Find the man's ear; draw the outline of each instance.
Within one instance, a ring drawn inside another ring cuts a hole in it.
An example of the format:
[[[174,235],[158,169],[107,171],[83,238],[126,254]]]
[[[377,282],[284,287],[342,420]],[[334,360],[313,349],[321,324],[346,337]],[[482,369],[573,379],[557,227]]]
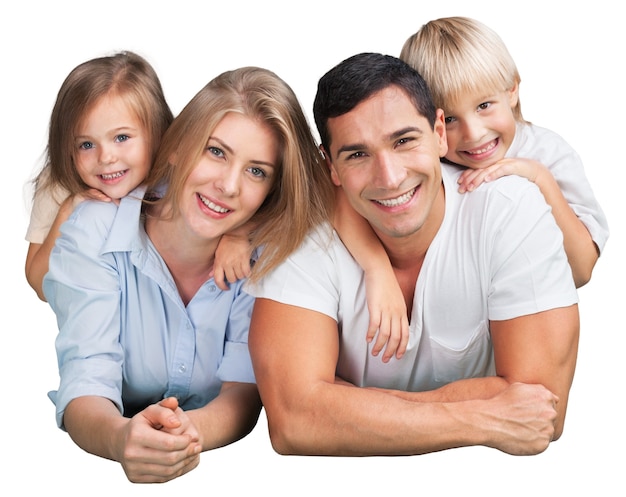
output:
[[[434,129],[435,134],[439,142],[439,157],[443,157],[447,154],[448,150],[444,111],[441,109],[437,109],[435,122]]]
[[[319,146],[320,150],[326,164],[329,169],[331,176],[332,183],[336,186],[342,186],[336,170],[333,164],[329,154],[322,145]]]

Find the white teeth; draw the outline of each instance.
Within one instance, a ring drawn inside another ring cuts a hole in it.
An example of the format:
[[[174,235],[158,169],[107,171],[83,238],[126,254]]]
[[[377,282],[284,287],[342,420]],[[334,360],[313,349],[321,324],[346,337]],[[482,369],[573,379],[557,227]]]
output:
[[[404,204],[410,200],[417,188],[413,188],[412,190],[394,199],[380,200],[376,200],[376,202],[384,206],[389,207],[393,207],[398,206]]]
[[[478,150],[475,150],[467,151],[465,152],[471,155],[476,155],[484,153],[489,151],[494,148],[496,144],[495,140],[488,145],[488,146]]]
[[[215,204],[201,195],[199,195],[199,197],[204,205],[208,207],[210,209],[216,212],[221,214],[229,212],[230,210],[219,206]]]
[[[99,175],[105,180],[109,180],[116,179],[123,176],[125,172],[124,171],[120,171],[115,173],[109,174],[105,174]]]

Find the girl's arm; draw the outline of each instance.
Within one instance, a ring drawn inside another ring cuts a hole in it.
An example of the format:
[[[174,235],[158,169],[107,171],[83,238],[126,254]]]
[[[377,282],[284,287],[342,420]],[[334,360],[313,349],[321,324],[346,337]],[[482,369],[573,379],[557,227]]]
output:
[[[405,352],[408,341],[408,324],[407,309],[404,298],[387,254],[379,240],[369,225],[350,205],[341,188],[336,186],[336,208],[333,220],[333,224],[342,241],[355,259],[364,270],[368,306],[370,319],[366,337],[368,342],[372,342],[378,330],[378,336],[371,353],[375,356],[386,346],[382,361],[387,362],[395,355],[399,360]]]
[[[77,205],[87,198],[93,198],[104,201],[109,201],[111,199],[98,190],[91,189],[83,194],[70,196],[61,203],[59,210],[51,227],[45,239],[42,244],[34,243],[30,243],[26,257],[25,268],[26,278],[29,284],[35,291],[40,300],[46,301],[42,287],[43,278],[48,271],[50,254],[60,233],[60,227],[69,217]]]
[[[45,239],[42,244],[34,243],[30,243],[26,257],[25,270],[27,281],[37,294],[42,301],[46,301],[42,287],[43,278],[48,271],[48,267],[50,254],[60,233],[60,226],[68,219],[78,202],[76,196],[70,196],[61,204],[56,217]]]
[[[250,235],[256,228],[256,224],[249,221],[240,227],[222,236],[216,249],[214,265],[213,276],[218,287],[225,291],[229,288],[227,282],[232,283],[249,276],[251,271],[250,260],[252,252],[252,248],[250,242]]]
[[[577,289],[589,282],[594,267],[599,257],[598,249],[586,227],[576,215],[568,203],[552,173],[547,168],[537,161],[518,158],[507,158],[485,169],[471,170],[464,171],[459,182],[461,192],[472,191],[483,182],[492,181],[503,176],[514,174],[527,178],[538,186],[546,201],[551,206],[553,215],[563,234],[564,246]]]

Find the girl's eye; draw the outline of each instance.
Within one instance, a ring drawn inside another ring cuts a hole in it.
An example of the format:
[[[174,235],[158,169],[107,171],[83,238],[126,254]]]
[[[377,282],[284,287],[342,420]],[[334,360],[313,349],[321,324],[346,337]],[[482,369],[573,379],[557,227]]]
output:
[[[211,154],[217,157],[223,157],[224,155],[224,153],[220,148],[212,146],[207,147],[207,149]]]
[[[79,148],[83,150],[88,150],[94,148],[94,144],[91,142],[86,141],[79,144]]]
[[[264,170],[258,167],[250,167],[248,170],[250,171],[252,175],[258,178],[263,178],[267,177],[267,175]]]
[[[117,135],[115,138],[115,142],[122,142],[127,141],[130,137],[127,135],[123,135],[123,134],[121,135]]]

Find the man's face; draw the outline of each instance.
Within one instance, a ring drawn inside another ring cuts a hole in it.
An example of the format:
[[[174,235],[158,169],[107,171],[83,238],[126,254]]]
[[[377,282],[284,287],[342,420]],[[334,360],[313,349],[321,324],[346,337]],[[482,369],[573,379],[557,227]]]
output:
[[[427,222],[436,199],[442,188],[440,157],[446,153],[445,127],[442,112],[438,112],[434,130],[429,124],[426,118],[418,113],[413,103],[401,88],[390,86],[362,102],[350,112],[328,120],[328,129],[331,140],[330,150],[326,153],[334,184],[342,187],[352,207],[369,222],[381,239],[404,237],[414,234]]]

